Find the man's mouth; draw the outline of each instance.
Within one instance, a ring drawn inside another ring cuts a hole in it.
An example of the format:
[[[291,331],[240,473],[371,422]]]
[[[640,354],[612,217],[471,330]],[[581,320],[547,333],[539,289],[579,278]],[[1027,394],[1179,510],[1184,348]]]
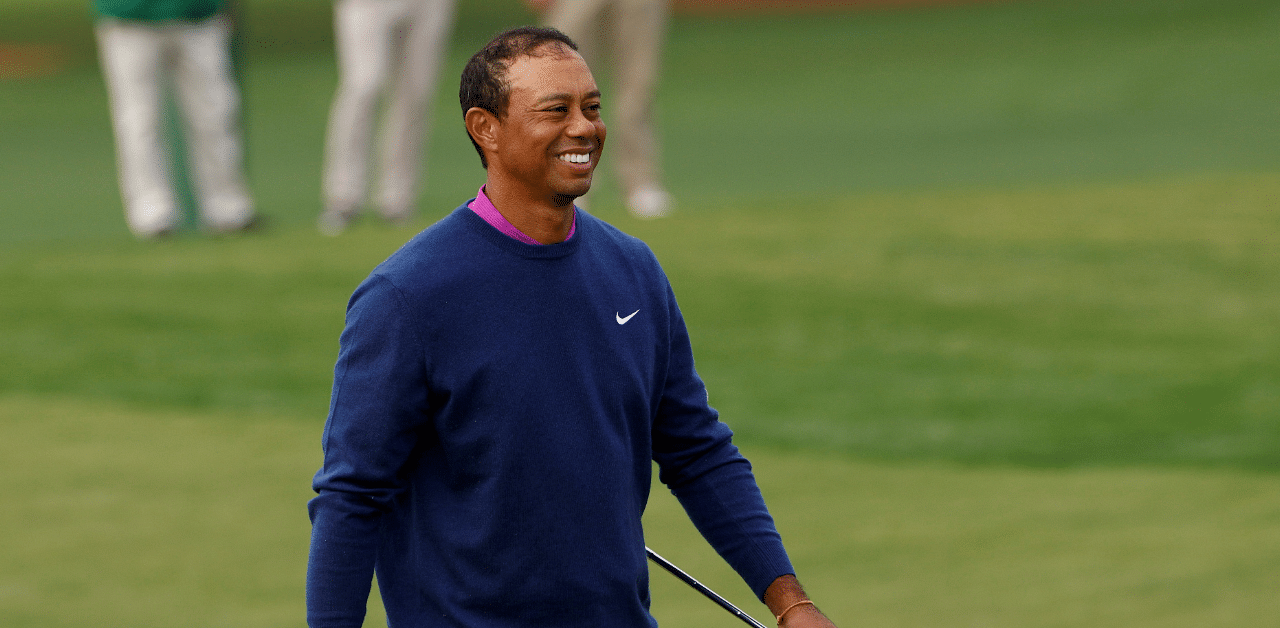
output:
[[[585,164],[590,162],[590,153],[566,153],[561,155],[557,158],[568,163],[579,164]]]

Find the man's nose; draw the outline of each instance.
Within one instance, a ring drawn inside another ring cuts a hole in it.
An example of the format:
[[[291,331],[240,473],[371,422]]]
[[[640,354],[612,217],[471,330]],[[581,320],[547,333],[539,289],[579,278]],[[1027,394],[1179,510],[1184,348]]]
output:
[[[571,114],[571,118],[566,132],[573,137],[588,137],[596,134],[596,125],[592,120],[588,119],[581,109],[575,108]]]

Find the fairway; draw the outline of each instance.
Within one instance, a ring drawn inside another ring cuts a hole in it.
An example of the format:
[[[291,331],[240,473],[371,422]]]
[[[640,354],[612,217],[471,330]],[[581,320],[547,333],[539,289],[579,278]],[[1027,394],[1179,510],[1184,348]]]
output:
[[[1280,476],[1239,472],[1156,469],[1045,471],[1002,467],[974,468],[924,464],[872,464],[836,457],[747,446],[767,498],[810,591],[837,622],[892,626],[981,625],[999,627],[1104,626],[1143,628],[1265,625],[1280,609],[1274,594],[1275,566],[1280,559]],[[139,626],[302,626],[302,588],[309,527],[302,504],[308,496],[307,481],[318,461],[315,426],[308,419],[275,413],[147,411],[128,406],[4,396],[0,405],[7,438],[0,442],[6,508],[0,514],[5,561],[0,573],[0,618],[8,627]],[[646,517],[649,545],[761,620],[769,615],[734,574],[708,550],[670,496],[656,492]],[[664,572],[654,570],[654,613],[663,626],[732,626],[737,621]]]
[[[794,16],[680,16],[673,22],[659,104],[665,164],[678,212],[667,220],[637,222],[622,210],[607,154],[592,212],[651,244],[679,297],[711,399],[750,458],[805,585],[839,626],[1140,627],[1251,627],[1274,624],[1280,606],[1280,240],[1280,14],[1269,1],[1044,1]],[[191,229],[163,242],[134,242],[121,219],[104,88],[96,68],[68,42],[69,65],[58,75],[0,82],[0,495],[0,627],[302,626],[310,493],[346,300],[370,269],[414,234],[474,194],[484,174],[460,124],[455,78],[468,54],[498,28],[531,19],[515,1],[465,5],[436,106],[420,220],[401,230],[366,221],[338,239],[314,233],[324,123],[335,82],[326,8],[293,0],[265,0],[250,6],[244,81],[251,185],[269,228],[243,237],[209,238]],[[667,491],[656,485],[645,522],[649,545],[768,625],[769,613],[700,539]],[[664,628],[732,626],[740,623],[667,574],[653,569],[653,612]],[[14,15],[52,17],[27,32],[74,43],[83,7],[65,0],[20,0]],[[0,40],[23,41],[18,25],[5,25]],[[365,625],[383,625],[376,606]]]

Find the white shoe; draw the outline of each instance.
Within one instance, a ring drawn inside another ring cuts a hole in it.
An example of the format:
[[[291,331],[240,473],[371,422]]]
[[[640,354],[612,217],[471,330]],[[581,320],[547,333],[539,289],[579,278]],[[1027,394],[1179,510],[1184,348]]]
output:
[[[205,230],[213,234],[228,234],[237,232],[248,231],[261,226],[252,201],[247,195],[231,193],[226,193],[212,196],[206,200],[202,198],[202,225]]]
[[[239,233],[246,233],[256,231],[262,229],[264,224],[262,217],[256,214],[252,214],[245,219],[231,223],[225,222],[216,223],[210,222],[205,224],[205,229],[210,233],[214,235],[227,235]]]
[[[326,210],[320,214],[317,220],[317,229],[323,235],[331,237],[335,237],[342,234],[348,227],[355,217],[355,213],[349,213],[331,210]]]
[[[171,224],[147,231],[135,230],[133,232],[134,236],[140,240],[155,240],[167,238],[177,232],[177,224]]]
[[[671,196],[663,189],[655,185],[644,185],[635,190],[627,197],[627,205],[630,212],[633,216],[643,219],[651,219],[658,218],[668,215],[671,211],[673,204]]]
[[[177,230],[180,222],[179,213],[174,204],[169,202],[156,202],[150,198],[142,201],[135,202],[126,214],[126,223],[132,233],[139,239],[150,239],[162,237],[172,234]]]

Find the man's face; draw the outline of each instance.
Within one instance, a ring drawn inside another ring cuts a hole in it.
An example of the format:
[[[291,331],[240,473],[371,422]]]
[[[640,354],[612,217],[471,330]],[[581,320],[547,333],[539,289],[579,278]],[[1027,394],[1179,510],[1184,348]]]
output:
[[[579,54],[557,44],[539,49],[541,56],[527,56],[516,59],[506,70],[510,96],[506,114],[498,130],[496,159],[491,159],[490,167],[499,167],[526,194],[535,198],[573,199],[589,191],[594,170],[599,161],[606,134],[605,126],[600,117],[600,94],[589,68]]]

